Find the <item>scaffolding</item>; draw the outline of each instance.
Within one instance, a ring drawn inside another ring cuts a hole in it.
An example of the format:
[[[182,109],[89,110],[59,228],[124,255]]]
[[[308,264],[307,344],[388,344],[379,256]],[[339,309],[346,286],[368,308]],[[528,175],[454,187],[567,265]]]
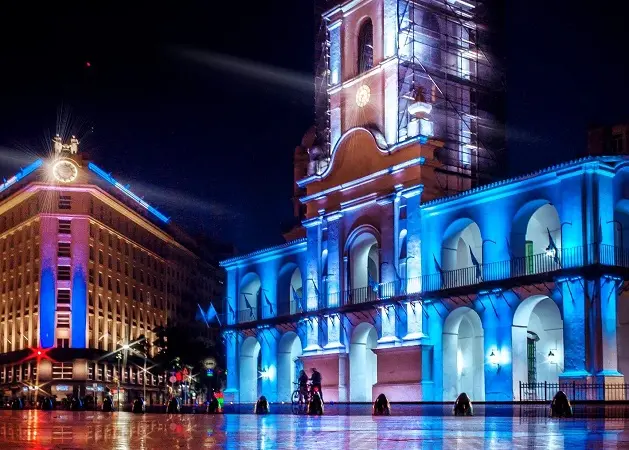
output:
[[[397,7],[398,120],[396,143],[403,143],[419,134],[429,135],[445,143],[436,156],[441,163],[437,171],[439,187],[445,196],[490,182],[500,176],[504,167],[504,81],[499,52],[502,5],[499,0],[397,0],[397,5],[393,2],[385,2],[385,7]],[[343,1],[336,0],[316,0],[315,5],[318,34],[315,43],[315,112],[317,143],[326,158],[330,158],[330,110],[328,90],[329,86],[330,38],[326,21],[321,15]],[[409,106],[418,101],[431,103],[430,126],[427,131],[409,111]]]
[[[491,3],[471,0],[398,0],[398,142],[403,142],[412,136],[408,129],[414,119],[408,112],[408,106],[419,98],[432,104],[431,123],[433,136],[445,143],[437,156],[443,164],[438,180],[445,194],[449,194],[489,182],[499,175],[503,166],[504,140],[504,114],[503,109],[504,81],[497,59],[490,51],[495,40],[491,17],[496,11]]]
[[[330,143],[330,104],[329,100],[328,89],[330,82],[329,60],[330,56],[330,44],[328,26],[328,22],[322,15],[329,9],[334,2],[329,0],[319,0],[315,2],[315,65],[314,69],[315,87],[315,125],[316,137],[315,142],[323,151],[325,157],[329,158],[331,152]]]

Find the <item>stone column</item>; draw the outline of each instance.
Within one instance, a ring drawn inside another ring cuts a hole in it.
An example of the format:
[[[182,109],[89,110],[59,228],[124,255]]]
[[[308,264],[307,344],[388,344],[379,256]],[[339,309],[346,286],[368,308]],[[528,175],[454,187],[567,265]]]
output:
[[[591,376],[586,364],[586,351],[587,343],[586,338],[587,326],[584,285],[585,281],[579,277],[575,277],[577,278],[557,280],[563,300],[564,360],[564,371],[560,376],[560,381],[570,381],[574,379],[586,379]]]
[[[239,351],[239,341],[237,333],[231,331],[227,331],[223,333],[225,344],[227,369],[227,385],[224,393],[225,397],[225,401],[232,402],[238,402],[239,384],[239,367],[238,363]]]

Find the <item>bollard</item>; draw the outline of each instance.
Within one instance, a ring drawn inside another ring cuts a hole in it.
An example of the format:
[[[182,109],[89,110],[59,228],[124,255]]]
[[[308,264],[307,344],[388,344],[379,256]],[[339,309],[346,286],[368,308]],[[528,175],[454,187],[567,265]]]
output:
[[[112,399],[109,396],[104,399],[102,408],[103,412],[112,412],[114,411],[114,407]]]
[[[168,402],[167,409],[167,413],[179,413],[180,411],[180,407],[178,402],[176,398],[174,397]]]
[[[550,413],[550,417],[560,417],[569,418],[573,417],[573,410],[570,402],[567,396],[564,392],[560,390],[555,395],[551,403]]]
[[[386,396],[382,392],[376,399],[373,405],[373,415],[390,415],[390,404]]]
[[[457,398],[454,405],[454,416],[473,416],[473,410],[471,401],[465,392],[462,392]]]
[[[268,414],[270,409],[269,404],[265,396],[261,396],[257,402],[256,403],[254,410],[254,414]]]
[[[144,401],[142,398],[136,398],[136,399],[133,404],[132,411],[134,413],[143,413],[145,412],[145,408]]]
[[[311,396],[311,398],[308,404],[308,409],[307,413],[310,415],[323,415],[324,409],[323,402],[319,393],[317,389],[315,389]]]

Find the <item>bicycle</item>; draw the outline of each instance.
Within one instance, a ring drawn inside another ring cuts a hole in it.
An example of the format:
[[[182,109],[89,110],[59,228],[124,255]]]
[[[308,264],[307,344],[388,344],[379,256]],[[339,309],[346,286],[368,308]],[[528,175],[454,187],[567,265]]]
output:
[[[311,383],[307,383],[305,390],[300,387],[298,382],[293,383],[296,387],[291,396],[292,409],[295,414],[305,413],[310,400],[311,390]]]

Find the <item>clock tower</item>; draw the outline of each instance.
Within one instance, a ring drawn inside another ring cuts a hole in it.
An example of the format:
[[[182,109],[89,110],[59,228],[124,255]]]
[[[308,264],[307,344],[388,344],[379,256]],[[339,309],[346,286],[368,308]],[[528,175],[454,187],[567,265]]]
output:
[[[71,137],[70,144],[63,144],[60,136],[56,135],[53,139],[53,146],[55,154],[52,166],[52,173],[55,181],[61,183],[70,183],[76,180],[79,173],[79,164],[74,160],[78,158],[78,147],[79,143],[78,139],[74,136]]]
[[[436,189],[443,195],[449,195],[492,181],[501,174],[504,149],[504,95],[499,42],[502,4],[496,0],[428,0],[420,2],[409,0],[317,0],[316,5],[321,19],[316,51],[318,62],[315,73],[316,141],[308,151],[310,159],[304,178],[324,173],[333,160],[335,150],[346,134],[357,128],[369,129],[381,149],[388,150],[414,144],[419,139],[438,141],[443,144],[434,155],[439,167],[436,172]]]

